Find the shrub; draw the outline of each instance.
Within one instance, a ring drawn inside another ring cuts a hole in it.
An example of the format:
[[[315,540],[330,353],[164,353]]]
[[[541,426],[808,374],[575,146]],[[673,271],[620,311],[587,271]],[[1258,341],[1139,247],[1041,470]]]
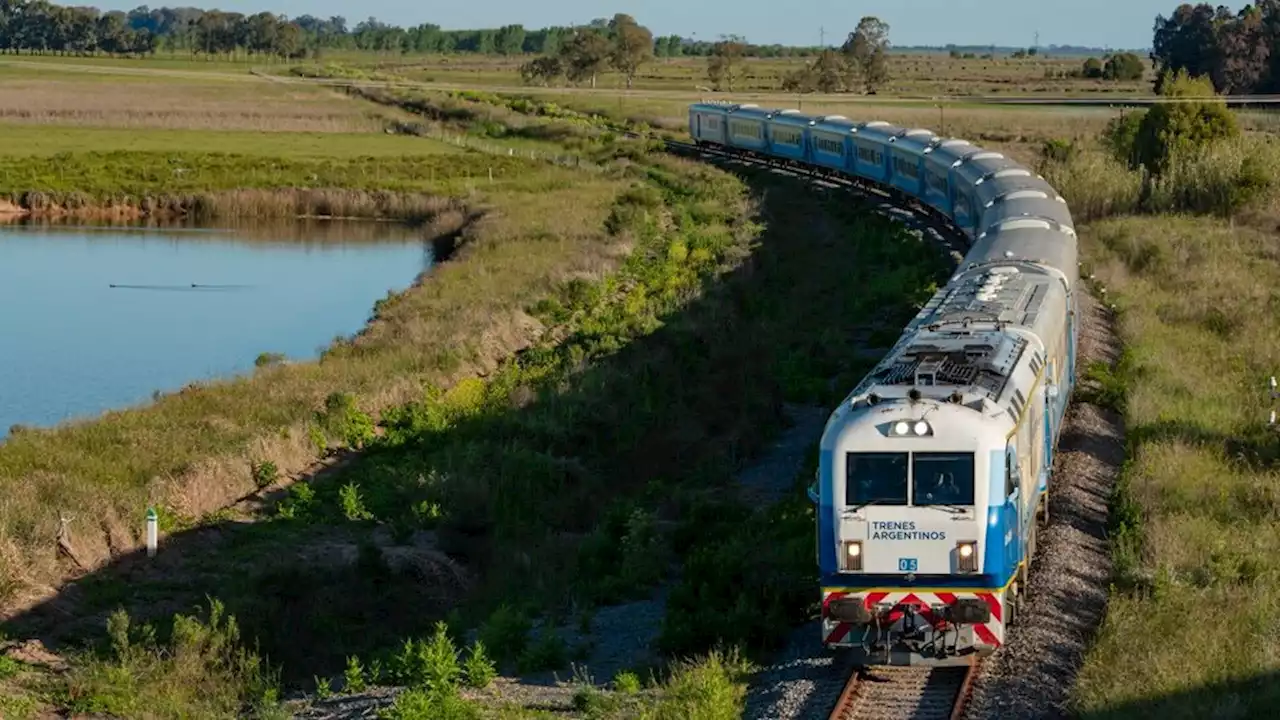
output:
[[[483,688],[488,686],[497,675],[495,664],[487,654],[483,642],[477,641],[471,646],[467,659],[463,662],[462,671],[468,685],[475,688]]]
[[[516,609],[504,604],[494,611],[479,630],[479,639],[493,654],[500,662],[517,658],[525,648],[531,624],[525,615]]]
[[[1193,78],[1180,71],[1162,86],[1162,95],[1182,102],[1158,102],[1144,115],[1134,141],[1135,159],[1154,175],[1159,175],[1167,169],[1172,157],[1193,152],[1216,141],[1239,136],[1240,130],[1234,115],[1220,98],[1217,99],[1211,82],[1207,77]],[[1203,98],[1203,101],[1186,102],[1186,98]]]
[[[1135,169],[1141,165],[1135,151],[1138,134],[1147,113],[1146,109],[1127,113],[1111,120],[1103,131],[1102,139],[1104,145],[1115,159]]]
[[[221,602],[211,599],[206,619],[175,614],[170,639],[164,647],[157,642],[154,627],[132,628],[129,616],[121,609],[110,615],[107,626],[112,651],[109,658],[87,657],[73,665],[66,679],[65,699],[71,713],[104,714],[120,717],[230,717],[239,715],[246,706],[255,706],[259,713],[270,711],[275,703],[275,679],[256,654],[242,648],[239,626],[234,617],[227,615]]]
[[[539,636],[535,643],[526,648],[519,658],[519,671],[527,673],[556,670],[565,666],[568,662],[568,654],[563,639],[550,628],[546,628]]]
[[[443,622],[437,622],[434,633],[430,640],[415,641],[411,639],[405,641],[401,651],[392,659],[391,675],[397,682],[437,694],[444,694],[454,691],[463,669],[458,660],[458,652],[448,632],[448,626]]]
[[[735,650],[727,653],[713,652],[703,658],[678,664],[669,680],[663,685],[661,698],[656,705],[643,711],[640,716],[641,720],[737,720],[743,713],[747,678],[753,668]]]
[[[251,464],[251,473],[257,489],[265,489],[277,481],[280,475],[278,468],[272,461],[265,461],[258,463]]]
[[[641,684],[639,678],[635,673],[627,671],[620,671],[615,677],[613,682],[615,689],[619,692],[626,694],[633,694],[639,692],[641,688]]]
[[[437,691],[412,689],[400,693],[392,706],[379,712],[378,717],[382,720],[478,720],[481,716],[478,707],[462,698],[454,691]]]

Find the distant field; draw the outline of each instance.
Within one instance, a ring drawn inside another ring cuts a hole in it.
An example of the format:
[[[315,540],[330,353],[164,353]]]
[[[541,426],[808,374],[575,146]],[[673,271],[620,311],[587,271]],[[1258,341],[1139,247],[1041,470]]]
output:
[[[1067,73],[1082,66],[1084,58],[963,59],[940,55],[896,55],[891,56],[891,81],[879,94],[928,96],[939,95],[1056,94],[1150,94],[1150,82],[1116,82],[1065,77]],[[421,81],[491,85],[519,83],[518,65],[530,58],[439,56],[357,59],[353,56],[343,60],[389,69]],[[691,90],[708,85],[706,58],[658,59],[642,67],[633,84],[635,90]],[[747,58],[742,61],[741,77],[734,84],[734,91],[759,92],[781,92],[783,78],[806,62],[804,58]],[[623,77],[610,71],[599,76],[596,87],[610,89],[624,87]]]
[[[408,156],[460,152],[455,146],[429,139],[379,133],[353,133],[219,131],[176,129],[142,132],[125,128],[79,127],[11,124],[0,124],[0,132],[6,140],[0,146],[0,156],[46,156],[64,152],[72,153],[115,150],[172,152],[189,151],[221,152],[280,157],[328,157],[340,159],[368,156]]]

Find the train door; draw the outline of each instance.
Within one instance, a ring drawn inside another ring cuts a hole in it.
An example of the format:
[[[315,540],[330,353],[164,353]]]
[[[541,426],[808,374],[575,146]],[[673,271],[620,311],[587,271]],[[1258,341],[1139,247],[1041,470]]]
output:
[[[1000,526],[1005,534],[1003,538],[989,538],[988,542],[1004,542],[1006,566],[1011,570],[1016,567],[1023,553],[1022,544],[1025,536],[1022,532],[1024,513],[1022,509],[1022,486],[1019,462],[1015,442],[1011,440],[1006,447],[1005,456],[1005,497],[1004,521]]]
[[[1051,475],[1053,460],[1053,449],[1057,417],[1058,398],[1057,377],[1055,373],[1056,359],[1049,359],[1045,371],[1044,408],[1044,458],[1045,472]]]
[[[695,140],[701,139],[701,113],[694,113],[695,124],[694,135]]]

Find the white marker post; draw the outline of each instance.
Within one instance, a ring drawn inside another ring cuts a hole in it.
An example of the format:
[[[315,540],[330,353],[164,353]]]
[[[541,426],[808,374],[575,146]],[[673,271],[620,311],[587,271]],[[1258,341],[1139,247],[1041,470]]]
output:
[[[156,511],[152,508],[148,508],[146,516],[146,540],[147,554],[149,558],[154,558],[157,550],[158,534],[158,520]]]

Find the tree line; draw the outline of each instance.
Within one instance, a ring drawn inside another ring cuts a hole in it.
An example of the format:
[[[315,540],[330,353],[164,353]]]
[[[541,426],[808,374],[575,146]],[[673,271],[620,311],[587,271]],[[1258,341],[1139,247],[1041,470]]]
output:
[[[482,29],[446,30],[431,22],[405,28],[370,18],[351,26],[343,16],[320,17],[304,14],[294,18],[267,12],[249,14],[185,7],[138,7],[129,11],[104,11],[92,6],[61,6],[42,0],[0,0],[0,53],[144,55],[159,51],[214,55],[271,55],[289,58],[318,57],[326,50],[358,50],[403,54],[458,53],[555,56],[584,29],[608,33],[612,19],[596,19],[582,26],[554,26],[530,30],[518,24]],[[650,36],[650,54],[657,57],[712,56],[717,42],[689,40],[678,35]],[[743,44],[742,55],[760,57],[809,56],[818,54],[818,48]]]
[[[1180,4],[1168,18],[1162,15],[1156,17],[1151,58],[1157,69],[1156,87],[1157,93],[1173,73],[1184,71],[1191,77],[1203,77],[1209,79],[1216,92],[1230,94],[1280,93],[1280,0],[1259,0],[1234,13],[1227,6]]]

